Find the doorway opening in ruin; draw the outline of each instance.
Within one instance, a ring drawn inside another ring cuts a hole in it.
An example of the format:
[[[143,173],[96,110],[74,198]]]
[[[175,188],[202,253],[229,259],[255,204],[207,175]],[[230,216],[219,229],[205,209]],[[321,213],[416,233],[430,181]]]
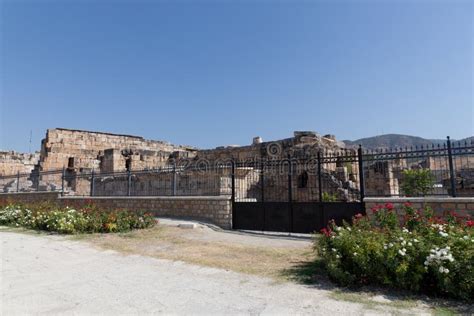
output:
[[[130,171],[131,171],[131,161],[130,157],[127,157],[125,161],[125,168],[127,172]]]
[[[68,160],[68,169],[73,169],[75,164],[75,160],[74,157],[69,157]]]
[[[308,183],[308,179],[309,177],[307,172],[305,171],[304,171],[298,176],[297,181],[297,187],[300,188],[307,188]]]

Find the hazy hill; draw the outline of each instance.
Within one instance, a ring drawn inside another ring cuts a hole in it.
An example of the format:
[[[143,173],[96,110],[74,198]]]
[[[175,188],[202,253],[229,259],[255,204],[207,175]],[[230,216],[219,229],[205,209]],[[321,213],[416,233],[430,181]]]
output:
[[[442,144],[446,142],[446,139],[427,139],[419,137],[407,135],[393,134],[387,134],[383,135],[359,139],[354,141],[346,140],[342,141],[348,146],[357,146],[360,144],[365,148],[369,149],[386,148],[405,147],[426,146],[430,146],[433,144]],[[452,140],[456,142],[461,141],[463,144],[466,140],[469,145],[472,142],[474,146],[474,136],[472,136],[467,138],[459,140]]]

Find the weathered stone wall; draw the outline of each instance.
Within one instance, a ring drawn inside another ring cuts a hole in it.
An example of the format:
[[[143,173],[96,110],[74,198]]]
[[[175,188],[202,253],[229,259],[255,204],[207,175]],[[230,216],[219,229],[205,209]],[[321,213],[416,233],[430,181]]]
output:
[[[195,195],[209,196],[216,195],[231,195],[231,180],[230,169],[218,169],[204,172],[189,170],[182,170],[159,172],[154,171],[131,173],[130,178],[130,189],[131,195],[165,196],[176,195],[180,196]],[[128,174],[124,174],[98,175],[94,181],[94,195],[99,196],[123,196],[128,194]]]
[[[6,152],[0,152],[0,176],[9,175],[14,175],[18,173],[30,173],[38,162],[40,158],[40,154],[38,152],[31,154],[23,153],[19,153],[12,151]]]
[[[61,193],[55,192],[23,192],[25,193],[19,192],[21,193],[0,193],[0,202],[3,203],[9,202],[16,203],[36,203],[45,201],[56,202],[60,194]]]
[[[394,165],[393,161],[378,161],[368,166],[365,176],[365,189],[366,195],[379,196],[389,196],[398,195],[400,192],[399,188],[399,184],[400,176],[401,172],[398,165]]]
[[[213,197],[92,197],[88,198],[74,197],[62,197],[58,199],[62,205],[83,205],[91,202],[101,207],[109,209],[126,209],[134,211],[147,211],[151,212],[156,216],[161,216],[185,218],[206,220],[219,226],[226,229],[230,229],[232,225],[232,207],[230,197],[220,196]]]
[[[335,140],[334,136],[330,135],[323,136],[319,135],[314,132],[298,132],[294,132],[294,137],[281,140],[277,140],[268,142],[254,141],[253,145],[243,146],[236,146],[218,147],[214,149],[203,150],[199,150],[195,160],[216,161],[228,162],[231,159],[242,161],[246,161],[254,159],[266,158],[285,159],[290,155],[294,157],[315,156],[318,151],[333,152],[337,151],[344,147],[344,144]]]
[[[64,129],[57,128],[48,130],[45,138],[42,142],[39,169],[43,171],[48,170],[62,169],[63,167],[101,170],[101,161],[110,159],[109,155],[105,156],[105,151],[111,149],[119,151],[123,158],[113,156],[113,165],[114,170],[105,170],[108,171],[121,171],[126,170],[126,160],[129,159],[131,164],[130,168],[137,170],[147,168],[156,168],[166,163],[170,155],[176,151],[182,151],[192,155],[195,150],[189,147],[177,146],[166,142],[146,140],[141,137],[106,133]],[[106,169],[110,169],[110,164],[106,161]],[[116,156],[118,152],[112,152]]]
[[[390,198],[365,198],[364,201],[366,205],[366,211],[369,216],[373,216],[371,208],[377,205],[383,205],[386,203],[392,203],[397,212],[401,217],[404,215],[403,210],[403,203],[410,202],[415,209],[422,209],[426,206],[430,207],[435,213],[435,215],[441,216],[451,211],[454,211],[462,216],[468,216],[474,217],[474,198],[470,197],[457,198],[447,197],[443,198],[437,197],[402,198]]]
[[[62,197],[57,193],[45,192],[34,193],[0,194],[0,201],[4,201],[28,203],[36,203],[42,201],[49,201],[64,206],[71,206],[76,207],[88,204],[93,203],[105,209],[127,209],[133,211],[144,211],[151,212],[156,216],[160,216],[195,219],[208,221],[225,229],[230,229],[232,225],[232,204],[229,196],[202,197],[78,197],[66,196]]]

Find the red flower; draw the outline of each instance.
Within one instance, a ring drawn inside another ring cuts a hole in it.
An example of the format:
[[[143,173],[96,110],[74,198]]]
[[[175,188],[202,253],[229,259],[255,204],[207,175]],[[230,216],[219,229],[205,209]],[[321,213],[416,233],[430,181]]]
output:
[[[473,227],[474,225],[474,220],[470,220],[466,221],[466,223],[467,227]]]
[[[411,202],[405,202],[404,205],[406,207],[411,207],[412,206]]]
[[[360,213],[359,213],[355,215],[355,218],[358,219],[362,218],[364,216]]]
[[[331,232],[331,230],[326,228],[322,228],[320,231],[321,233],[328,237],[330,236]]]
[[[386,203],[385,206],[386,209],[389,210],[393,210],[394,207],[392,203]]]

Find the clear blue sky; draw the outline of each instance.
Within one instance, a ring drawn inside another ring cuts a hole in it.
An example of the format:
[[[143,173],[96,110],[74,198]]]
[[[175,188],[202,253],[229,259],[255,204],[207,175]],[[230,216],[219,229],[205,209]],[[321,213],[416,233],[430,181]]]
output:
[[[1,0],[1,121],[0,148],[27,151],[30,128],[33,132],[33,149],[38,149],[47,128],[62,127],[132,134],[205,148],[230,144],[249,144],[255,135],[268,140],[290,137],[294,130],[314,130],[323,134],[335,134],[338,139],[354,139],[385,133],[411,134],[428,138],[461,138],[474,134],[473,119],[473,5],[471,1],[245,1],[66,1],[19,1]]]

